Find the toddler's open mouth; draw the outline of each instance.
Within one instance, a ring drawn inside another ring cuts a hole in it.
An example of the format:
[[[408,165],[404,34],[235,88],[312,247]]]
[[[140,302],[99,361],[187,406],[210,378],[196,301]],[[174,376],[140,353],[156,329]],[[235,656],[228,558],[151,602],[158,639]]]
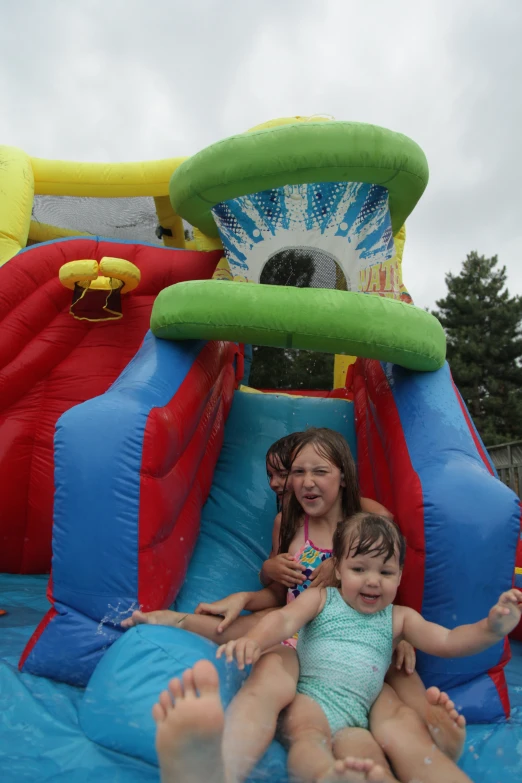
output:
[[[380,595],[378,594],[374,594],[360,593],[360,596],[364,603],[373,604],[379,599]]]

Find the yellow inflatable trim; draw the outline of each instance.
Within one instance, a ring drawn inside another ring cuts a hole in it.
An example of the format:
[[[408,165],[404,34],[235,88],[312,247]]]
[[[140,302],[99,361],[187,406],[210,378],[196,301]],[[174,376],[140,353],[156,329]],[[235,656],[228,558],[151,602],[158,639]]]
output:
[[[299,398],[305,395],[289,394],[282,391],[281,392],[277,391],[266,392],[241,384],[240,384],[237,390],[244,393],[257,394],[269,394],[273,395]]]
[[[18,253],[26,245],[31,217],[34,193],[34,179],[30,159],[23,151],[17,148],[3,145],[0,148],[0,218],[0,265]]]
[[[119,258],[103,257],[99,263],[92,259],[83,259],[66,263],[59,269],[59,278],[62,285],[74,291],[76,285],[86,289],[101,290],[110,290],[121,289],[122,294],[128,293],[136,288],[140,281],[141,275],[140,270],[130,262]]]
[[[291,398],[302,398],[307,397],[307,395],[293,394],[289,394],[282,391],[275,391],[273,390],[269,392],[263,391],[241,384],[238,386],[238,391],[245,393],[284,396]],[[353,404],[352,401],[342,397],[336,398],[335,397],[336,401],[343,401],[351,405]]]
[[[180,157],[163,160],[125,163],[88,163],[30,158],[35,184],[35,194],[42,195],[105,197],[133,197],[142,196],[155,197],[168,195],[168,184],[173,171],[177,169],[186,158]]]
[[[89,236],[94,236],[88,232],[65,228],[35,221],[32,220],[30,224],[28,239],[29,242],[39,243],[68,237]]]

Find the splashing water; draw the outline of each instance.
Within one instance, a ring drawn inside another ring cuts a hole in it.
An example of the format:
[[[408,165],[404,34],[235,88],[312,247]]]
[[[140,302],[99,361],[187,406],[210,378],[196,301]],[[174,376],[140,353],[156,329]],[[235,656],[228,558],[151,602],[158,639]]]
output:
[[[103,626],[105,625],[116,626],[120,625],[120,623],[136,610],[141,610],[142,606],[137,601],[133,601],[131,605],[125,609],[121,609],[122,602],[118,602],[117,606],[115,607],[108,603],[108,612],[103,616],[98,625],[96,631],[96,635],[104,635],[105,633]]]

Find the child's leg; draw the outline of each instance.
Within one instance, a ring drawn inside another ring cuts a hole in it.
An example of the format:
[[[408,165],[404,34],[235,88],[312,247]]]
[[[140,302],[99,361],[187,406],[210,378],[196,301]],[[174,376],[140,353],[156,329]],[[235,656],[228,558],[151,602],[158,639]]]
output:
[[[341,759],[350,764],[354,770],[361,769],[357,764],[366,764],[369,760],[371,764],[370,770],[366,770],[366,780],[379,781],[386,783],[398,783],[397,779],[393,774],[384,753],[372,735],[368,730],[360,728],[346,728],[336,733],[333,742],[333,751],[335,759]]]
[[[414,710],[404,704],[390,686],[385,684],[370,713],[370,730],[389,760],[398,779],[404,783],[417,780],[427,783],[471,783],[470,779],[448,758],[436,747],[425,724]]]
[[[284,735],[290,745],[288,755],[288,768],[291,778],[296,779],[303,783],[314,783],[319,780],[333,768],[335,760],[333,754],[331,733],[325,713],[319,705],[307,696],[298,693],[286,713],[284,720]]]
[[[217,627],[222,621],[221,617],[199,614],[186,614],[181,617],[178,626],[183,629],[202,636],[218,644],[222,644],[232,640],[237,639],[245,635],[268,613],[275,610],[271,609],[266,609],[246,615],[242,615],[232,622],[230,626],[220,633],[217,633]]]
[[[294,649],[283,645],[279,645],[263,655],[253,668],[252,672],[227,709],[223,742],[223,758],[227,775],[227,781],[234,783],[244,780],[262,756],[275,736],[278,714],[294,699],[299,670],[297,655]]]
[[[194,667],[184,672],[182,680],[176,679],[169,682],[169,691],[163,691],[153,709],[153,715],[157,726],[156,743],[162,783],[224,783],[225,779],[221,751],[224,716],[219,694],[219,684],[217,671],[211,662],[203,660],[196,663]]]
[[[317,703],[305,695],[297,694],[285,715],[284,726],[286,737],[290,744],[288,756],[288,769],[292,780],[297,780],[301,783],[352,783],[365,780],[375,783],[391,783],[395,781],[380,749],[369,733],[363,730],[352,730],[357,733],[361,732],[360,741],[349,744],[345,739],[347,731],[338,732],[333,748],[330,728],[324,711]],[[350,754],[368,751],[368,758],[356,758]],[[375,764],[371,753],[382,761],[386,768]],[[345,748],[351,751],[348,755],[343,752]],[[335,745],[339,737],[339,746]],[[336,750],[341,752],[337,756]]]
[[[401,670],[397,670],[392,664],[386,677],[386,681],[405,704],[415,710],[427,726],[433,740],[440,750],[456,762],[460,756],[464,745],[466,734],[466,719],[456,711],[447,694],[433,687],[426,690],[422,681],[416,671],[410,675]]]
[[[170,610],[158,610],[146,613],[139,611],[134,611],[132,617],[122,622],[122,627],[127,628],[140,624],[150,624],[181,628],[204,637],[218,644],[222,644],[245,635],[250,630],[259,622],[262,617],[274,609],[267,609],[247,615],[242,615],[232,622],[230,626],[221,633],[217,634],[217,628],[222,621],[222,617],[209,615],[184,613]]]

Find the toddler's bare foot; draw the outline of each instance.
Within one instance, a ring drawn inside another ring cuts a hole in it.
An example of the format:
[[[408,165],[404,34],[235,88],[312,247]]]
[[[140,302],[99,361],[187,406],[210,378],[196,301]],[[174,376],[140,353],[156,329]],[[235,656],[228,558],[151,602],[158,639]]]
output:
[[[152,713],[157,726],[156,747],[160,766],[162,783],[224,783],[225,778],[221,753],[221,745],[224,722],[224,714],[219,694],[219,682],[216,668],[210,661],[200,660],[192,668],[185,671],[181,680],[173,679],[169,684],[169,691],[163,691],[153,709]]]
[[[360,781],[370,781],[373,783],[386,783],[392,779],[383,768],[370,759],[361,759],[353,757],[346,757],[345,759],[336,761],[332,768],[323,776],[319,779],[318,783],[360,783]]]
[[[455,762],[459,759],[462,752],[466,735],[466,720],[455,708],[447,693],[441,691],[436,687],[429,687],[426,692],[427,705],[426,712],[426,719],[429,731],[435,743],[442,752]]]
[[[146,613],[136,610],[132,615],[121,622],[121,627],[127,629],[140,624],[153,624],[174,627],[182,627],[183,620],[188,616],[184,613],[168,610],[158,610]]]

